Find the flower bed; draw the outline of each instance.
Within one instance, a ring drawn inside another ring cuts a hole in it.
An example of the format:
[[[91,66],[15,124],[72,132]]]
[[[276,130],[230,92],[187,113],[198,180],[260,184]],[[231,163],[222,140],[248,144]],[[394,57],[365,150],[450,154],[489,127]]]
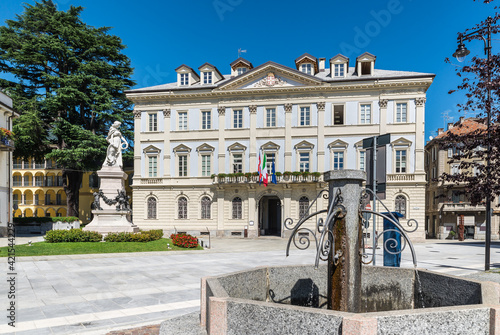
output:
[[[172,243],[176,246],[186,248],[193,248],[198,246],[198,239],[188,234],[172,234],[170,237],[172,241]]]

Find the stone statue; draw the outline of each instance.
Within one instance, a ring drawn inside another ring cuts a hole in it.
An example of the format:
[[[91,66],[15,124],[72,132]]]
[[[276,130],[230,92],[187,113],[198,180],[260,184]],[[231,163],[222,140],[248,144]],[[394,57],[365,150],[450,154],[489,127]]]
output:
[[[106,140],[108,141],[109,145],[107,149],[106,158],[104,162],[103,166],[116,166],[123,167],[122,158],[122,150],[128,149],[128,143],[119,130],[121,122],[115,121],[110,128]]]
[[[94,192],[93,195],[94,196],[93,207],[94,210],[102,210],[102,207],[100,205],[100,199],[102,191],[98,191],[100,192]]]
[[[120,190],[122,191],[118,190],[118,195],[115,199],[115,200],[117,204],[116,209],[117,211],[122,210],[129,210],[129,198],[126,194],[126,193],[125,189]]]

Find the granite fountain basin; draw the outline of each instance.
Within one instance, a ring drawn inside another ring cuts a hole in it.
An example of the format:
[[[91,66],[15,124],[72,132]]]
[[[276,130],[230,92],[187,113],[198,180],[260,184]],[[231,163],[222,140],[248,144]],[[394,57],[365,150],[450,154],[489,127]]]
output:
[[[255,269],[202,279],[201,292],[201,325],[208,334],[337,334],[347,335],[404,334],[434,334],[438,335],[477,334],[500,334],[500,285],[492,282],[481,282],[424,270],[385,267],[363,266],[361,297],[362,313],[343,312],[326,309],[327,300],[327,265],[321,265],[317,268],[308,265],[294,266],[260,267]]]

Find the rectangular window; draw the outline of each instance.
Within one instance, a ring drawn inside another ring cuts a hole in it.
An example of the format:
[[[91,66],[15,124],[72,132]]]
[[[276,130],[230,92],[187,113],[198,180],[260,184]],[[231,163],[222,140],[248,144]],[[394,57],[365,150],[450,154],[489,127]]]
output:
[[[243,172],[243,155],[241,154],[233,154],[233,173],[238,173]]]
[[[333,152],[333,169],[336,170],[342,170],[344,167],[344,152]]]
[[[407,103],[397,103],[396,106],[396,122],[400,122],[404,123],[407,122]]]
[[[364,105],[360,105],[360,123],[363,124],[371,124],[371,105],[369,104],[362,104]]]
[[[335,64],[334,69],[335,70],[334,73],[335,77],[344,77],[344,64]]]
[[[460,170],[459,169],[459,164],[452,164],[451,167],[451,175],[455,175],[459,174]]]
[[[333,121],[334,125],[343,125],[344,123],[344,105],[334,105],[333,110]]]
[[[274,161],[275,163],[276,155],[274,152],[270,153],[268,153],[266,152],[266,163],[267,173],[270,175],[272,172],[272,167]]]
[[[16,169],[22,169],[22,160],[20,159],[14,159],[13,168]]]
[[[18,175],[14,176],[13,177],[13,186],[22,186],[22,177]]]
[[[309,171],[310,153],[308,152],[300,152],[299,155],[299,168],[300,172],[304,172]]]
[[[187,155],[179,155],[179,175],[180,177],[184,177],[187,176]]]
[[[44,186],[44,183],[43,176],[35,176],[35,186]]]
[[[149,131],[156,131],[158,130],[157,126],[158,122],[157,117],[157,113],[150,113],[148,114],[149,120]]]
[[[35,169],[44,169],[45,167],[45,162],[43,161],[36,161],[35,164]]]
[[[274,108],[267,108],[266,111],[266,127],[276,127],[276,109]]]
[[[302,64],[301,67],[301,72],[311,75],[312,73],[312,66],[309,62],[308,64]]]
[[[300,107],[300,126],[309,126],[310,124],[310,107]]]
[[[61,205],[62,203],[62,199],[61,194],[57,193],[59,194],[56,194],[56,205]]]
[[[31,186],[31,180],[30,175],[25,175],[24,178],[24,186]]]
[[[187,130],[187,112],[179,112],[178,115],[179,120],[178,121],[178,130]]]
[[[202,111],[202,129],[211,129],[211,111]]]
[[[406,150],[396,150],[396,173],[406,173],[406,161],[407,163],[406,156]]]
[[[51,203],[50,194],[45,194],[45,205],[51,205]]]
[[[156,177],[157,175],[157,156],[148,156],[148,164],[149,172],[148,176],[151,177]]]
[[[210,176],[211,174],[211,156],[209,155],[203,155],[201,156],[202,160],[202,176]]]
[[[242,67],[238,67],[240,68],[237,68],[237,74],[240,75],[246,72],[247,70],[247,68]]]
[[[242,128],[243,126],[243,115],[242,110],[233,110],[233,128]]]
[[[180,85],[183,86],[187,86],[189,82],[189,74],[185,73],[181,74],[180,75]]]
[[[366,151],[360,151],[360,155],[359,158],[360,156],[359,165],[359,169],[363,171],[366,171],[365,164]]]
[[[212,84],[212,72],[204,72],[204,84]]]

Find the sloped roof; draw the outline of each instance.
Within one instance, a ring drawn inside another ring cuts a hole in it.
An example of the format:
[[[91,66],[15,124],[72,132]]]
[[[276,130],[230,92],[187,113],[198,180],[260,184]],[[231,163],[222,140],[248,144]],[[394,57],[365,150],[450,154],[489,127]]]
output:
[[[475,119],[470,118],[468,119],[464,119],[460,122],[456,124],[450,129],[442,133],[435,137],[435,139],[440,139],[448,137],[450,134],[457,135],[465,135],[472,132],[479,130],[486,130],[487,126],[484,124],[479,122]]]

